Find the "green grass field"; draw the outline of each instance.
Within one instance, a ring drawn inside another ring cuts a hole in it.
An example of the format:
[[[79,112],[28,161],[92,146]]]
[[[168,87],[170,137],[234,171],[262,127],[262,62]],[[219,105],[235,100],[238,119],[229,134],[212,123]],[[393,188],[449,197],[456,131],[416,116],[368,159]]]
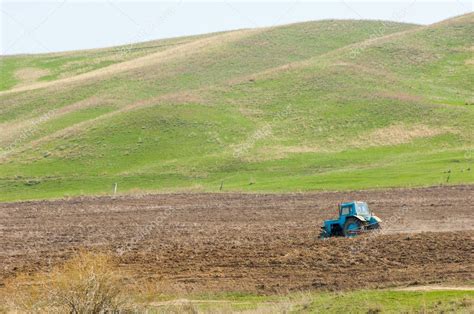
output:
[[[114,48],[51,54],[0,57],[0,201],[111,193],[114,182],[122,194],[143,191],[219,191],[222,184],[222,191],[273,192],[358,189],[388,187],[473,183],[474,127],[474,103],[472,86],[474,74],[473,46],[474,14],[469,14],[436,24],[425,26],[376,21],[326,21],[302,23],[264,29],[246,30],[156,41]]]
[[[264,296],[234,293],[226,293],[218,295],[199,295],[186,299],[177,299],[170,297],[163,297],[157,301],[152,298],[143,302],[150,304],[147,308],[152,312],[161,313],[179,312],[222,313],[242,312],[251,313],[467,313],[471,313],[474,308],[474,290],[445,290],[423,291],[373,290],[361,290],[360,291],[329,293],[331,292],[304,292],[285,295]]]

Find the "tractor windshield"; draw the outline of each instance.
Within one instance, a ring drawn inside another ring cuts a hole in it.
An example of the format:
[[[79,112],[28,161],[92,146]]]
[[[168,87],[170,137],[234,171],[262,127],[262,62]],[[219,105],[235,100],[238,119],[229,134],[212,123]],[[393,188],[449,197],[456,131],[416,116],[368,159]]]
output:
[[[359,215],[367,216],[370,215],[370,211],[366,203],[357,203],[356,206],[356,210]]]

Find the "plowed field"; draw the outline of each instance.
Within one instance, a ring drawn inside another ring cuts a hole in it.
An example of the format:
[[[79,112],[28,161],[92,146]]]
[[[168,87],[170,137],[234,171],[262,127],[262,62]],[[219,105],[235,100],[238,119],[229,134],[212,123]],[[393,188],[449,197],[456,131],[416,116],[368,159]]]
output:
[[[335,289],[381,287],[411,284],[474,281],[474,186],[454,186],[411,189],[396,189],[365,191],[288,194],[167,194],[136,196],[77,198],[66,200],[8,203],[0,204],[0,282],[17,273],[43,270],[66,259],[80,247],[114,253],[131,278],[155,282],[178,289],[202,291],[242,290],[272,293],[306,288]],[[322,240],[316,239],[322,220],[337,216],[336,207],[338,202],[354,199],[367,201],[371,209],[384,220],[383,231],[353,239],[337,238]]]

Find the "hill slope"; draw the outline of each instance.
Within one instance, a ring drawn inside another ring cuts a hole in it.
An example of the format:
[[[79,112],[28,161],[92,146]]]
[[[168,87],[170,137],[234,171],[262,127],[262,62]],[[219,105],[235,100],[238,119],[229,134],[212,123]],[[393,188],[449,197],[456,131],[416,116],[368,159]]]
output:
[[[474,102],[472,94],[474,14],[469,14],[426,27],[377,21],[322,21],[151,42],[125,47],[47,55],[6,57],[1,59],[0,126],[2,150],[0,160],[0,198],[6,200],[110,192],[112,183],[118,182],[120,191],[135,189],[160,190],[192,189],[216,191],[223,185],[223,190],[280,191],[327,189],[347,189],[474,182],[472,166]]]

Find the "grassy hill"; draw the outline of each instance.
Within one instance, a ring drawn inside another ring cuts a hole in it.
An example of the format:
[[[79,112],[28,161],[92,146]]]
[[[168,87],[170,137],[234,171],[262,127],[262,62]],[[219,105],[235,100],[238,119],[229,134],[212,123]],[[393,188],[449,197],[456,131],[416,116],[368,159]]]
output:
[[[473,183],[474,115],[473,83],[474,71],[473,45],[474,13],[428,26],[423,26],[379,21],[326,21],[302,23],[270,28],[253,29],[149,42],[114,48],[51,54],[2,57],[0,63],[0,200],[44,198],[72,195],[110,193],[116,181],[121,192],[148,190],[172,191],[181,190],[210,191],[233,191],[295,191]]]

